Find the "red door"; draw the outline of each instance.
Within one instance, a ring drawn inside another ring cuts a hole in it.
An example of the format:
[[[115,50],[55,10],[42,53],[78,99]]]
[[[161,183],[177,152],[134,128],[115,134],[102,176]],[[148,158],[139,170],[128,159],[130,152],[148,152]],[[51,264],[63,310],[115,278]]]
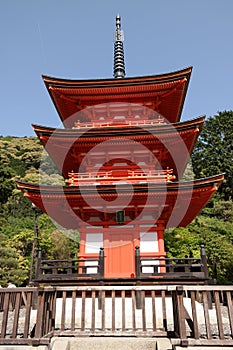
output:
[[[105,257],[105,278],[124,278],[128,277],[129,278],[135,275],[135,255],[134,249],[135,251],[134,237],[134,233],[130,232],[129,233],[125,232],[123,233],[116,232],[118,233],[111,233],[105,237],[104,247]]]

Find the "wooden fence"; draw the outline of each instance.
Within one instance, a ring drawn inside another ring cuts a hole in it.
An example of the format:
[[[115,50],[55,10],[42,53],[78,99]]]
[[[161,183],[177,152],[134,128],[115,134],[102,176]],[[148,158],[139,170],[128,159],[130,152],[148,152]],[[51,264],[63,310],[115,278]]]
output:
[[[135,278],[131,278],[131,283],[148,278],[160,278],[172,280],[174,284],[179,280],[184,280],[207,281],[209,280],[206,256],[204,246],[201,246],[200,258],[192,258],[188,257],[182,258],[176,258],[142,257],[140,254],[140,249],[137,245],[135,248]],[[34,281],[39,282],[46,282],[51,283],[54,281],[58,284],[70,284],[67,282],[72,281],[83,280],[84,277],[91,279],[100,280],[104,280],[104,249],[100,248],[99,254],[98,258],[93,259],[89,258],[84,259],[62,260],[41,260],[41,251],[39,250],[36,267],[35,277]]]
[[[147,277],[152,278],[164,278],[167,280],[173,280],[175,285],[178,280],[193,280],[205,282],[209,282],[209,277],[207,263],[207,259],[204,245],[201,245],[200,250],[200,258],[187,257],[183,258],[172,258],[146,257],[142,257],[140,253],[140,249],[137,245],[135,248],[135,274],[137,279],[139,280]]]
[[[37,303],[38,288],[0,288],[0,327],[1,331],[0,336],[0,345],[3,344],[15,345],[17,344],[21,345],[23,344],[32,345],[49,344],[49,339],[41,337],[41,339],[37,339],[34,337],[34,333],[37,314],[37,309],[35,303]]]
[[[233,346],[233,286],[177,286],[175,291],[172,293],[174,322],[173,336],[172,343],[176,345],[186,346],[191,345],[209,346],[213,345],[218,346]]]
[[[67,282],[71,280],[76,280],[80,278],[87,277],[101,280],[104,276],[104,252],[103,248],[100,248],[99,254],[98,258],[79,259],[65,260],[41,260],[41,250],[39,250],[38,254],[34,281],[41,282],[52,282],[53,280]]]
[[[215,345],[220,346],[224,345],[233,346],[233,286],[174,286],[170,285],[156,286],[148,286],[96,286],[25,288],[0,289],[0,296],[1,307],[0,314],[0,323],[1,331],[0,344],[48,344],[51,336],[133,336],[148,337],[160,336],[169,337],[174,345]],[[32,307],[34,299],[36,307]]]

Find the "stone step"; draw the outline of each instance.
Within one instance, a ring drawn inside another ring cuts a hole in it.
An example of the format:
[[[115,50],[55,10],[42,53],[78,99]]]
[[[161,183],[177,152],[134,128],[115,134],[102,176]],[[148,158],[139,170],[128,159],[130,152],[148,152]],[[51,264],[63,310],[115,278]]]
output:
[[[122,337],[91,337],[87,338],[83,337],[71,338],[61,338],[57,337],[52,339],[51,344],[51,350],[79,350],[83,349],[88,350],[132,350],[172,350],[171,344],[168,338],[144,338]]]
[[[161,337],[163,338],[157,338],[156,340],[157,344],[156,342],[157,347],[156,350],[172,350],[172,346],[170,341],[169,339],[164,337],[165,338]]]

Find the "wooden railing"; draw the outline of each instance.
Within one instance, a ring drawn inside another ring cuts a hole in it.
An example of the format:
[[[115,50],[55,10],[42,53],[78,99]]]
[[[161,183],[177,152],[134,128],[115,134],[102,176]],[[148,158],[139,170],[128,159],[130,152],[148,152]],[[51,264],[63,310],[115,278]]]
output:
[[[233,346],[233,286],[177,286],[175,291],[173,291],[172,296],[173,317],[174,326],[172,342],[173,345],[190,346],[194,345],[205,346]]]
[[[40,316],[45,322],[38,323],[36,335],[38,337],[50,334],[64,336],[98,336],[103,335],[120,336],[169,336],[174,345],[233,345],[232,335],[233,327],[233,310],[232,297],[233,287],[219,286],[143,286],[137,287],[123,286],[83,287],[67,287],[47,288],[39,290],[39,297],[41,308]],[[209,306],[211,298],[211,310]]]
[[[0,312],[0,325],[1,329],[0,344],[47,344],[51,336],[98,336],[102,335],[121,336],[165,336],[170,338],[173,345],[185,346],[190,345],[213,345],[220,346],[224,345],[233,346],[233,286],[195,286],[191,285],[179,286],[166,285],[160,286],[94,286],[64,287],[22,288],[0,289],[0,295],[2,308]],[[33,299],[35,303],[36,309],[33,308]]]
[[[208,281],[209,279],[207,261],[204,247],[205,246],[201,245],[200,254],[200,258],[191,258],[187,257],[183,258],[168,258],[140,257],[140,249],[137,245],[135,248],[135,261],[136,279],[142,279],[147,277],[162,278],[177,280],[184,279],[198,279]]]
[[[158,279],[172,280],[174,284],[181,280],[192,280],[205,282],[209,281],[208,271],[204,245],[201,248],[200,258],[168,258],[140,257],[140,248],[136,245],[135,252],[135,273],[134,278],[131,278],[131,282],[135,284],[139,281],[147,279],[152,280],[151,278]],[[42,260],[40,249],[38,255],[34,282],[44,282],[53,283],[55,281],[57,285],[65,284],[69,285],[71,281],[83,280],[83,278],[95,279],[96,281],[100,281],[104,280],[104,249],[101,247],[98,258],[91,258],[67,260]]]
[[[15,345],[19,344],[20,345],[24,344],[31,345],[49,344],[49,339],[41,337],[36,339],[34,335],[35,326],[37,318],[37,302],[38,288],[0,288],[0,327],[1,331],[0,336],[0,345],[2,344]]]
[[[104,276],[104,252],[102,247],[99,253],[99,258],[78,259],[66,260],[41,260],[41,251],[39,250],[37,261],[35,277],[35,281],[45,282],[46,281],[52,282],[54,280],[60,280],[66,281],[79,278],[86,277],[91,277],[97,279],[102,279]]]

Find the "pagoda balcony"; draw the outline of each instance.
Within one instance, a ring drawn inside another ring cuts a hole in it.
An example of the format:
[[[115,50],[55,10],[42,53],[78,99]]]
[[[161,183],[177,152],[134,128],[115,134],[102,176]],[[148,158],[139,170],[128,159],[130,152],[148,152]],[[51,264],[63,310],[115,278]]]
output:
[[[156,183],[160,182],[164,183],[173,181],[176,177],[173,174],[173,169],[159,170],[148,170],[146,173],[140,170],[116,169],[118,170],[102,171],[98,171],[97,173],[91,172],[85,173],[81,173],[69,172],[68,175],[69,178],[66,180],[66,184],[70,186],[74,186],[90,184],[114,184],[114,182],[125,181],[132,183],[150,182]]]
[[[158,118],[152,120],[148,119],[143,119],[145,120],[139,119],[129,119],[129,117],[127,117],[127,121],[125,118],[113,119],[112,121],[108,122],[99,121],[87,122],[82,122],[78,121],[74,123],[74,125],[72,129],[89,128],[104,128],[122,126],[120,127],[139,126],[148,126],[162,124],[166,124],[165,119],[159,116]]]
[[[89,281],[100,283],[123,283],[127,282],[131,284],[146,283],[177,283],[191,283],[195,282],[208,283],[209,279],[206,256],[203,244],[200,251],[200,258],[187,257],[181,258],[175,258],[155,257],[143,254],[138,246],[135,247],[135,271],[130,277],[122,278],[105,278],[105,263],[107,263],[103,248],[100,248],[99,254],[93,254],[93,258],[88,258],[64,260],[43,260],[41,257],[41,251],[39,249],[36,267],[34,282],[39,283],[46,283],[60,285],[71,285],[75,283],[86,283]]]
[[[41,255],[41,249],[39,249],[38,254],[36,266],[35,277],[35,282],[49,282],[58,281],[68,283],[75,280],[79,279],[80,280],[84,279],[86,280],[90,279],[95,280],[101,280],[104,276],[104,251],[101,247],[98,257],[94,258],[79,259],[75,259],[49,260],[42,260]]]

